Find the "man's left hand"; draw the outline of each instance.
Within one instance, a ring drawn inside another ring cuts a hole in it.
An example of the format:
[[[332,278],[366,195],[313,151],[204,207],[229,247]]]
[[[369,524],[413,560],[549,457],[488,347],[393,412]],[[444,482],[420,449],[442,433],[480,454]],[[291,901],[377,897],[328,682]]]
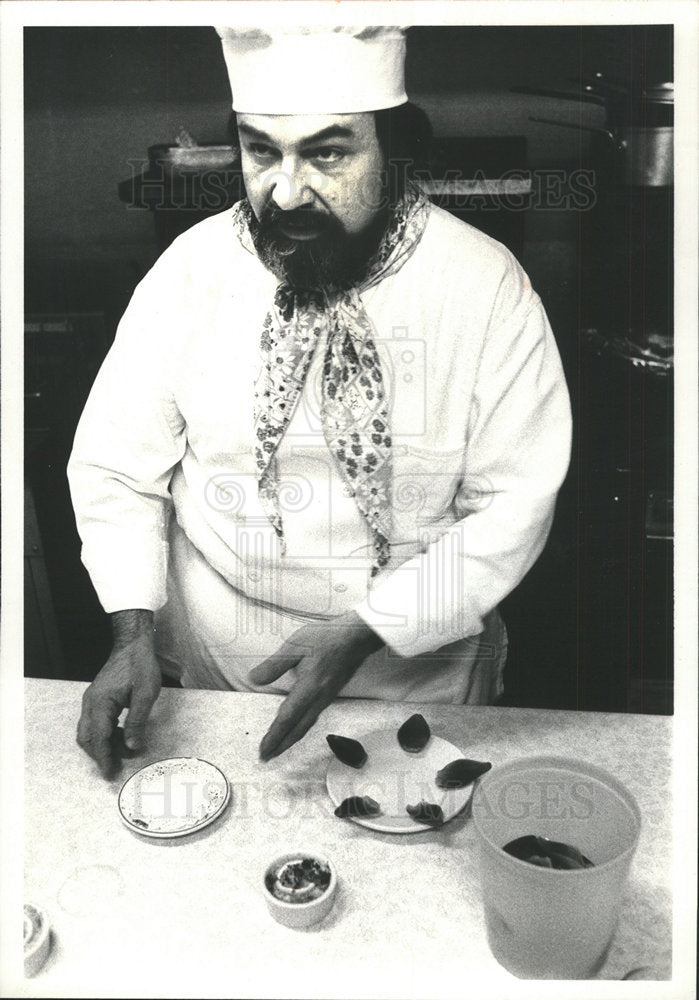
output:
[[[320,714],[334,699],[367,657],[383,645],[383,641],[363,620],[356,612],[352,611],[323,624],[302,626],[280,648],[277,652],[250,671],[249,678],[256,686],[272,683],[289,670],[295,667],[297,677],[260,745],[260,757],[265,760],[278,756],[303,737],[314,724]]]

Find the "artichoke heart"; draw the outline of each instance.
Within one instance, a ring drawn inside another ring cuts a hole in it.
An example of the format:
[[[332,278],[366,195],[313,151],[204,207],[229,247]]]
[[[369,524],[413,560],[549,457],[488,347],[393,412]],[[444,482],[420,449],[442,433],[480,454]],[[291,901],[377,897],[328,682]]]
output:
[[[443,811],[439,805],[422,800],[415,806],[407,805],[406,810],[415,821],[429,825],[441,825],[444,821]]]
[[[351,796],[344,799],[335,810],[335,815],[341,818],[350,818],[354,817],[367,818],[375,816],[379,814],[381,810],[379,804],[374,800],[368,796]]]
[[[503,850],[517,859],[539,866],[561,870],[573,870],[595,866],[577,847],[563,843],[550,840],[546,837],[534,835],[526,835],[515,839],[504,846]]]
[[[343,763],[357,769],[361,768],[365,763],[367,759],[367,752],[359,741],[339,735],[329,734],[326,739],[330,748],[336,757]]]
[[[462,788],[473,782],[477,778],[492,768],[491,762],[484,762],[463,758],[451,762],[437,772],[436,783],[439,788],[448,789]]]
[[[419,753],[427,744],[431,735],[430,727],[422,715],[418,713],[416,713],[403,723],[399,729],[397,735],[398,741],[401,747],[406,751],[412,753]]]

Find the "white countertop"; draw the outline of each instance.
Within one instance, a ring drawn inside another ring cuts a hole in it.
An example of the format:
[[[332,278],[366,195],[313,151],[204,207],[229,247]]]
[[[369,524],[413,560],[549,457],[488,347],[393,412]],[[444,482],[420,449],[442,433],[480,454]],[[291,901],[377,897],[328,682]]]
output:
[[[415,711],[422,711],[435,733],[453,742],[469,757],[501,764],[513,758],[543,753],[578,757],[612,770],[637,798],[644,821],[614,943],[598,979],[618,979],[641,965],[649,979],[671,977],[671,842],[670,763],[672,718],[486,707],[393,704],[367,701],[340,701],[328,708],[309,735],[287,753],[265,764],[258,762],[257,746],[280,701],[271,695],[164,689],[153,712],[148,748],[139,758],[125,761],[121,777],[107,784],[74,741],[84,683],[26,680],[25,900],[45,907],[54,932],[52,952],[44,969],[15,995],[37,997],[214,997],[393,998],[510,995],[519,983],[494,961],[487,946],[478,879],[475,834],[467,810],[439,829],[409,835],[381,834],[336,818],[324,784],[331,756],[324,737],[330,731],[357,738],[375,728],[396,727]],[[174,840],[149,840],[132,834],[120,820],[116,800],[122,781],[146,762],[169,756],[200,756],[218,765],[232,784],[234,798],[222,817],[196,835]],[[287,929],[271,920],[259,889],[264,864],[284,850],[314,846],[333,859],[340,885],[334,910],[321,924],[304,932]],[[470,985],[487,984],[476,993],[465,988],[465,975]]]

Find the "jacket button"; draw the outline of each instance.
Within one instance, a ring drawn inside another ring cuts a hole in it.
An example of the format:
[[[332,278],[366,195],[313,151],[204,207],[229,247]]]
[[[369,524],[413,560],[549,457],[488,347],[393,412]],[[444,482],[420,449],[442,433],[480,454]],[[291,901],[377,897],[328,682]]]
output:
[[[334,586],[334,591],[338,593],[342,593],[346,592],[347,588],[347,585],[343,583],[339,583],[335,585]]]

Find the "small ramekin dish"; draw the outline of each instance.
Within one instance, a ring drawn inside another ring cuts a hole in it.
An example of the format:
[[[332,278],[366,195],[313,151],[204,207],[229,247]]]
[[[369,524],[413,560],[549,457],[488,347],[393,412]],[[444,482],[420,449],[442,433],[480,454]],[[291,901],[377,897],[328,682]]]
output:
[[[337,878],[335,870],[328,858],[314,850],[299,850],[287,852],[275,858],[265,866],[262,881],[262,889],[268,909],[273,918],[285,926],[296,929],[302,929],[315,925],[325,918],[333,907],[337,886]],[[316,898],[294,901],[277,898],[270,887],[270,881],[275,879],[283,868],[295,862],[315,861],[321,869],[326,869],[329,873],[329,881]]]

